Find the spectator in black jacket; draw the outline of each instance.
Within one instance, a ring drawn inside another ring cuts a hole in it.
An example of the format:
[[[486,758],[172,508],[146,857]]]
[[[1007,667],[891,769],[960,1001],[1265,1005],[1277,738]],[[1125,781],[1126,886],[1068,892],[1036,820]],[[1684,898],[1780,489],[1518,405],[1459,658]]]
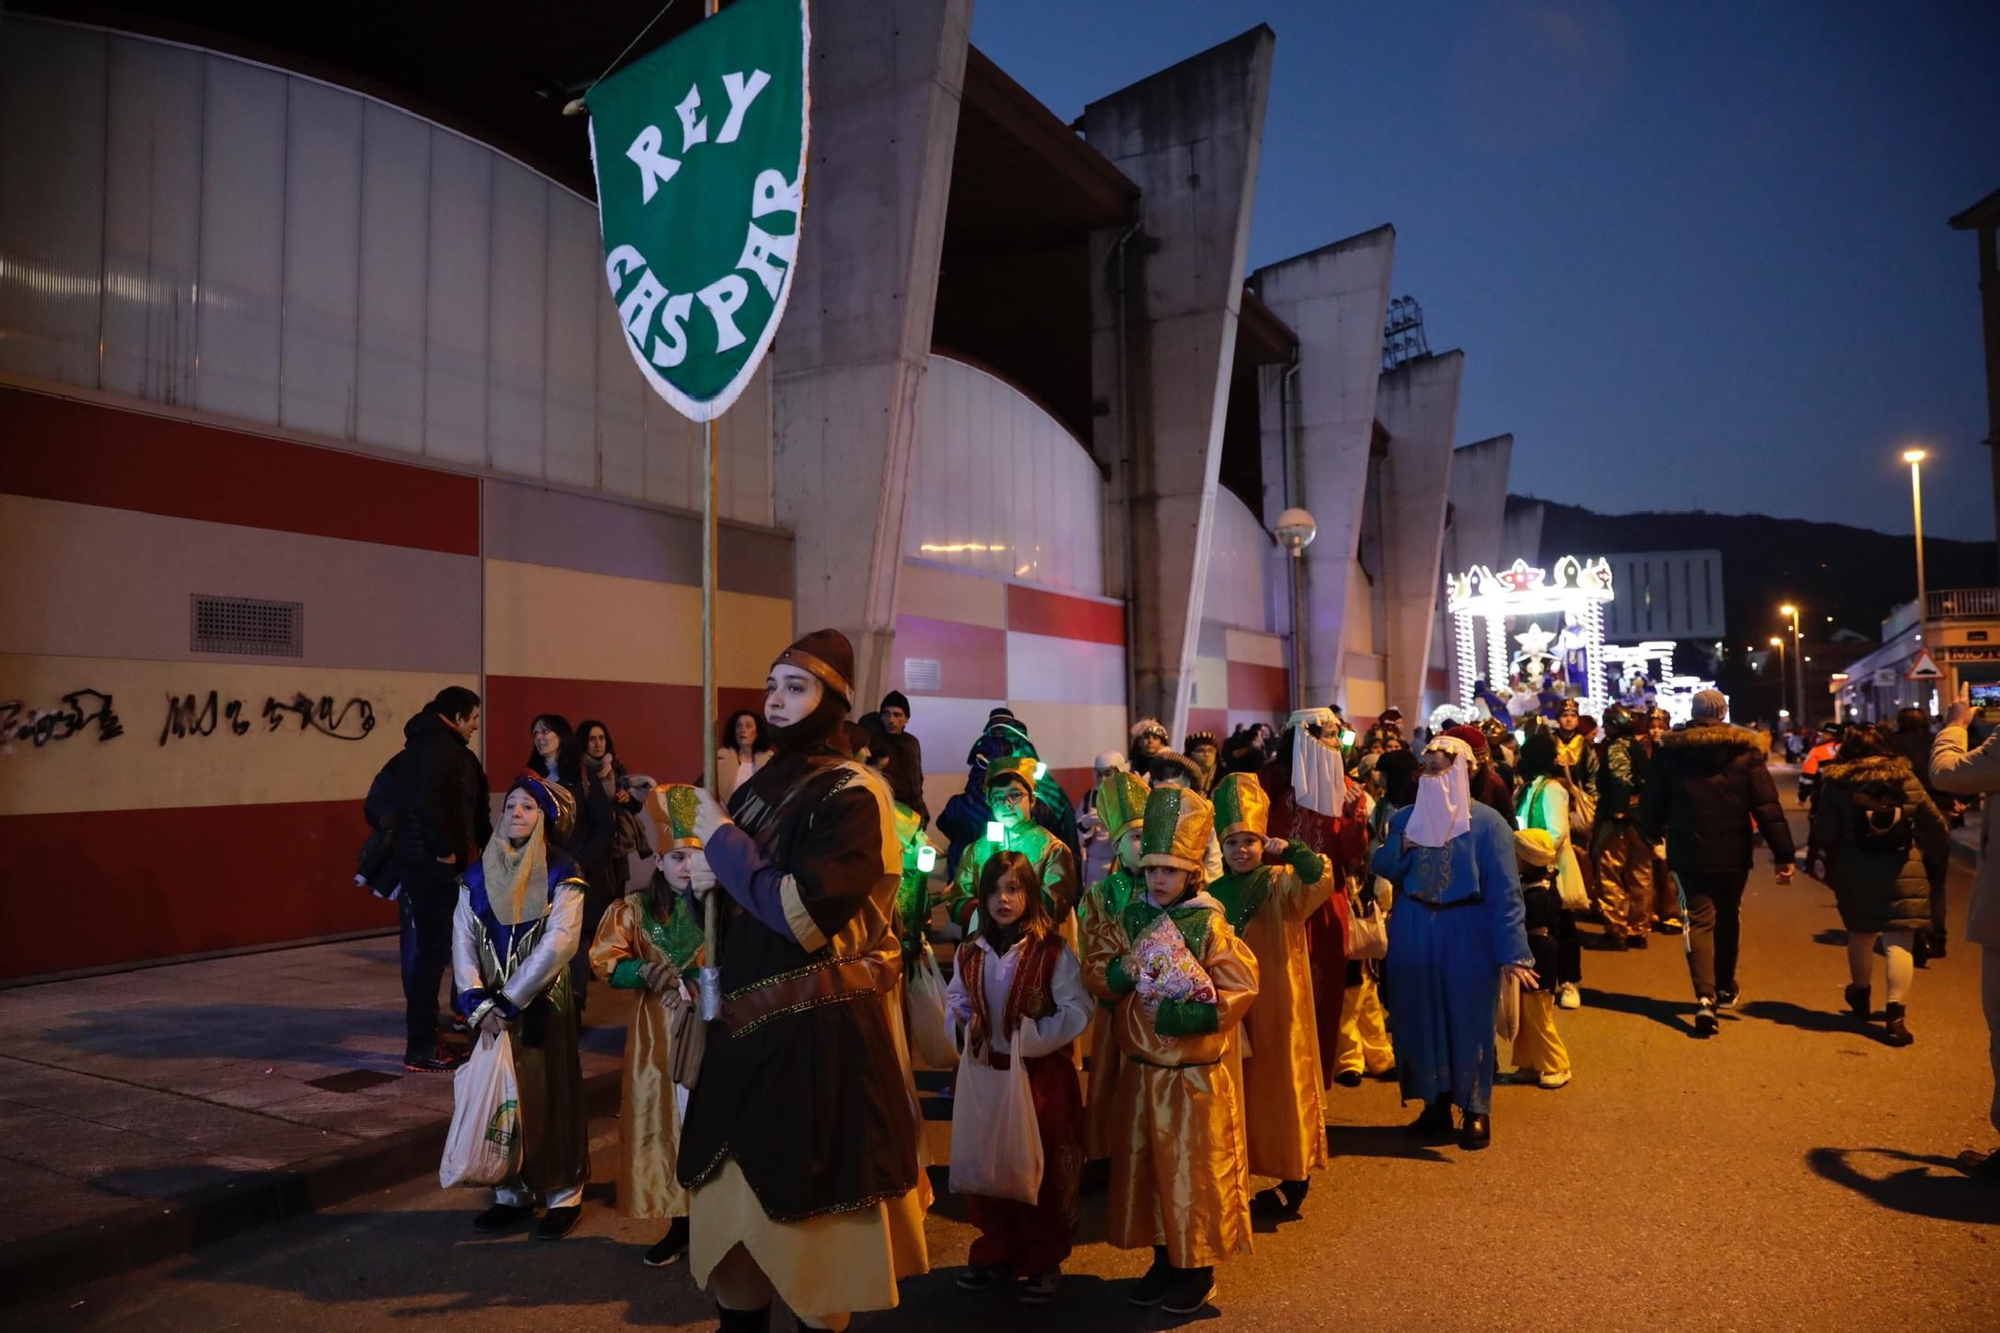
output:
[[[1753,856],[1752,822],[1763,835],[1776,862],[1778,883],[1789,883],[1794,874],[1795,844],[1753,733],[1727,724],[1728,700],[1717,690],[1703,690],[1694,697],[1689,726],[1667,734],[1655,754],[1652,780],[1641,794],[1641,823],[1649,842],[1666,836],[1668,869],[1678,879],[1687,907],[1689,965],[1698,1004],[1696,1035],[1708,1037],[1718,1032],[1717,1008],[1733,1008],[1740,995],[1736,974],[1741,902]]]
[[[1893,752],[1909,761],[1927,795],[1952,828],[1962,826],[1968,805],[1964,799],[1936,789],[1929,781],[1929,762],[1934,739],[1929,714],[1921,707],[1904,707],[1897,713],[1894,733],[1887,738]],[[1946,925],[1947,911],[1945,866],[1939,865],[1930,878],[1931,925],[1928,932],[1919,932],[1915,942],[1916,966],[1924,966],[1929,958],[1943,958],[1946,954]]]
[[[442,1072],[462,1063],[464,1055],[438,1044],[438,989],[450,965],[458,876],[483,850],[492,833],[487,782],[482,766],[469,747],[480,723],[480,697],[468,688],[447,687],[405,725],[405,746],[395,770],[393,835],[395,872],[400,884],[401,960],[406,1009],[406,1067],[414,1072]]]
[[[868,737],[868,747],[896,800],[916,813],[926,826],[931,820],[925,797],[921,745],[917,736],[907,730],[911,715],[910,701],[902,692],[892,690],[884,697],[878,712],[864,717],[861,724]]]

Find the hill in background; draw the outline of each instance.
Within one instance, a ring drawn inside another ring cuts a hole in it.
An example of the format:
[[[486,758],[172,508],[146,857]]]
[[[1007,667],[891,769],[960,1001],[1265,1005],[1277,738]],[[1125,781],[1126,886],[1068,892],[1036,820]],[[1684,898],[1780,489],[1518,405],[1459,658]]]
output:
[[[1759,644],[1779,628],[1778,604],[1794,599],[1805,609],[1804,633],[1809,640],[1826,640],[1836,629],[1847,628],[1873,641],[1880,639],[1880,623],[1896,605],[1913,599],[1915,587],[1913,539],[1837,523],[1691,511],[1607,515],[1552,501],[1510,494],[1507,503],[1510,519],[1523,506],[1542,505],[1541,559],[1632,552],[1714,549],[1722,553],[1726,625],[1729,638]],[[1926,583],[1931,590],[2000,586],[2000,566],[1995,544],[1925,537]]]

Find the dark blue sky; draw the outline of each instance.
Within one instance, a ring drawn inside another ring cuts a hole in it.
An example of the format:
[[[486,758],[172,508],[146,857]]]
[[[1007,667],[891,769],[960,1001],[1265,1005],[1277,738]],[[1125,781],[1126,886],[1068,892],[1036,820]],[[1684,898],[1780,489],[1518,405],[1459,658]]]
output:
[[[1330,3],[1325,0],[979,0],[973,41],[1066,120],[1088,101],[1266,21],[1278,35],[1249,262],[1254,267],[1390,221],[1398,229],[1393,292],[1419,298],[1432,350],[1466,350],[1458,440],[1516,434],[1511,489],[1612,511],[1690,507],[1830,518],[1906,534],[1911,529],[1906,469],[1894,460],[1907,439],[1926,443],[1926,532],[1981,540],[1994,537],[1973,235],[1949,230],[1945,219],[2000,186],[2000,5],[1984,0],[1603,3],[1598,0],[1470,0],[1417,4]]]

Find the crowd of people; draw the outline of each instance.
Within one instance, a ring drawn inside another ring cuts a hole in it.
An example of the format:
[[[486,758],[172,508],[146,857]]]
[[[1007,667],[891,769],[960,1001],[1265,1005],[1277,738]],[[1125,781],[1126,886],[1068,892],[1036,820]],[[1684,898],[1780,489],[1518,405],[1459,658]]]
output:
[[[1084,1189],[1107,1189],[1107,1241],[1151,1256],[1128,1299],[1189,1316],[1217,1299],[1216,1267],[1250,1249],[1253,1216],[1297,1217],[1327,1156],[1325,1098],[1370,1076],[1397,1079],[1415,1139],[1487,1148],[1496,1080],[1556,1091],[1576,1077],[1556,1016],[1582,1004],[1584,920],[1602,922],[1602,948],[1644,949],[1656,932],[1684,933],[1698,1037],[1714,1038],[1740,999],[1741,903],[1759,836],[1784,883],[1798,859],[1758,735],[1730,724],[1719,692],[1696,695],[1689,723],[1613,703],[1599,725],[1568,699],[1543,718],[1445,718],[1411,735],[1391,708],[1358,735],[1336,706],[1181,744],[1150,717],[1130,728],[1130,751],[1099,754],[1091,789],[1073,806],[1014,713],[997,707],[966,756],[967,782],[932,821],[907,697],[897,693],[854,723],[853,651],[837,631],[814,632],[772,663],[763,710],[726,719],[712,787],[628,775],[604,723],[541,715],[491,829],[484,776],[468,745],[480,725],[477,695],[449,688],[418,716],[369,799],[377,867],[362,877],[401,903],[410,1069],[453,1069],[471,1042],[507,1042],[519,1087],[520,1151],[475,1227],[557,1238],[575,1228],[589,1167],[577,1040],[590,981],[643,993],[626,1039],[617,1206],[668,1225],[647,1264],[686,1260],[728,1329],[766,1329],[774,1296],[813,1328],[844,1328],[851,1312],[894,1306],[899,1280],[929,1268],[923,1218],[934,1199],[914,1071],[952,1071],[951,1179],[979,1233],[957,1285],[1037,1304],[1057,1299]],[[1848,1008],[1871,1025],[1874,950],[1886,957],[1882,1040],[1906,1046],[1912,971],[1943,952],[1945,829],[1970,794],[2000,786],[2000,746],[1968,748],[1961,716],[1937,736],[1853,726],[1816,768],[1805,868],[1832,888],[1849,938]],[[1976,905],[1969,931],[2000,946],[2000,909]]]

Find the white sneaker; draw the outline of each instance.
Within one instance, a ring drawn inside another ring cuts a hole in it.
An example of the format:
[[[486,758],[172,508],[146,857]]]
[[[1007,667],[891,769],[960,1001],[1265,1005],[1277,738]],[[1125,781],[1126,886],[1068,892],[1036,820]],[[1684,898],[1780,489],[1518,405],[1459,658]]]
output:
[[[1557,987],[1556,1003],[1558,1008],[1566,1010],[1578,1010],[1581,1006],[1580,994],[1574,983],[1564,982]]]
[[[1572,1073],[1568,1071],[1541,1073],[1537,1079],[1537,1086],[1544,1090],[1556,1090],[1565,1086],[1572,1080]]]

